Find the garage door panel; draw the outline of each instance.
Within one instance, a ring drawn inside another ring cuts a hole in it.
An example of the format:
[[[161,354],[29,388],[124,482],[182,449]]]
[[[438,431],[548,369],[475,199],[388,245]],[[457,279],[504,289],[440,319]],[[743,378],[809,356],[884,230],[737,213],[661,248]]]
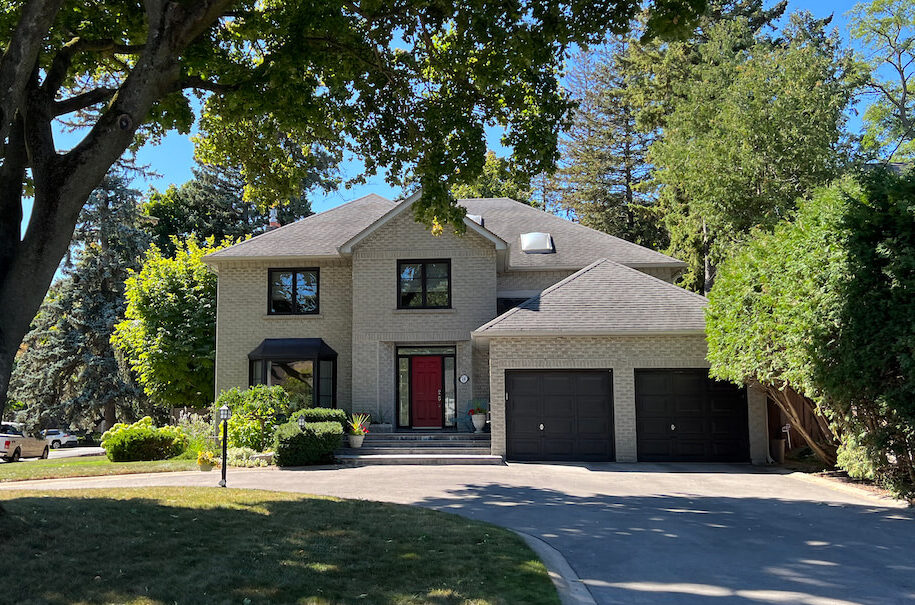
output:
[[[672,448],[673,444],[670,440],[664,439],[659,440],[655,439],[647,439],[639,443],[639,460],[648,462],[669,460],[674,454]]]
[[[588,461],[613,460],[613,433],[612,382],[608,371],[539,370],[535,371],[506,371],[506,388],[509,395],[507,410],[507,455],[509,459],[527,460]],[[541,432],[539,424],[545,426]],[[517,385],[524,385],[520,391]]]
[[[512,391],[518,395],[528,395],[537,394],[541,391],[540,383],[537,376],[523,374],[513,377],[512,387]]]
[[[642,410],[642,415],[646,417],[653,416],[666,417],[670,415],[670,406],[671,402],[670,398],[664,395],[644,395],[642,401],[643,405]]]
[[[542,375],[542,394],[561,397],[567,397],[572,390],[572,380],[570,376],[552,375]]]
[[[570,438],[555,438],[551,439],[545,439],[543,447],[544,453],[547,457],[558,456],[569,456],[575,452],[575,442]]]
[[[679,395],[683,392],[675,392],[673,397],[672,412],[677,415],[688,414],[701,414],[705,409],[705,401],[701,394],[695,395]]]
[[[746,394],[743,389],[710,379],[705,369],[672,369],[668,370],[635,370],[637,443],[638,459],[648,461],[712,461],[745,462],[749,460],[749,447]]]
[[[701,417],[688,417],[678,416],[673,419],[671,424],[676,427],[671,432],[679,436],[693,436],[698,435],[703,436],[707,434],[707,422],[705,418]]]
[[[574,414],[575,408],[575,401],[567,395],[559,396],[545,395],[541,397],[543,414],[554,417],[559,416],[565,416]]]
[[[577,422],[574,418],[564,417],[552,417],[550,418],[544,418],[544,426],[543,433],[545,437],[552,438],[564,438],[576,433]]]

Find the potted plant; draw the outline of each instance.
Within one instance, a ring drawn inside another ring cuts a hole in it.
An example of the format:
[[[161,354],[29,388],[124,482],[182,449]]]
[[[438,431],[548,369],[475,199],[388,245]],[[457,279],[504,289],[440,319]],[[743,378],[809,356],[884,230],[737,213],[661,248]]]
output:
[[[470,416],[476,433],[482,433],[486,423],[487,414],[488,410],[481,404],[477,404],[467,412]]]
[[[370,422],[370,418],[368,414],[355,414],[350,419],[348,425],[348,440],[350,448],[361,448],[366,434],[368,434],[368,426]]]
[[[197,459],[197,463],[200,471],[210,471],[220,463],[217,458],[211,451],[203,450],[199,452]]]

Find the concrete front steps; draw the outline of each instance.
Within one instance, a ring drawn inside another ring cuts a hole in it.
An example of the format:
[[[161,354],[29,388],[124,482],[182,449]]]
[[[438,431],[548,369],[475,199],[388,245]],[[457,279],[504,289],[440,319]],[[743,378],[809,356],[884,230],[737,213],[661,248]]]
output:
[[[354,466],[391,464],[410,465],[455,465],[504,464],[501,456],[491,455],[489,434],[455,433],[407,432],[409,433],[376,433],[367,435],[362,448],[343,448],[334,453],[338,463]]]

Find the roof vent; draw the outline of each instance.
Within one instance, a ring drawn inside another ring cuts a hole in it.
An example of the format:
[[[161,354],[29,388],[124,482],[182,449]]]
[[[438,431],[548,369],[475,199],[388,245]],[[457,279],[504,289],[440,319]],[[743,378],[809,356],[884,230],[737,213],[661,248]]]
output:
[[[521,248],[524,253],[533,254],[546,254],[555,252],[552,239],[550,233],[537,232],[521,233]]]
[[[482,215],[468,214],[465,216],[470,220],[482,226],[483,226],[483,219]]]

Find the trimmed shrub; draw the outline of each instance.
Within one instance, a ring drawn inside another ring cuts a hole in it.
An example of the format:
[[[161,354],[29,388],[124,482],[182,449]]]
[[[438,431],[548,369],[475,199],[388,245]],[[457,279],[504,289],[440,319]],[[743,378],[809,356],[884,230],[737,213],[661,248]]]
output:
[[[343,427],[337,422],[329,422],[306,423],[304,430],[300,429],[297,422],[290,422],[277,427],[274,437],[274,462],[279,466],[300,466],[333,462],[333,451],[342,445]]]
[[[299,417],[304,417],[307,423],[330,422],[339,422],[345,433],[348,426],[348,418],[346,413],[343,409],[323,408],[307,408],[294,413],[290,420],[297,421]]]
[[[180,428],[173,426],[155,427],[151,417],[147,416],[133,424],[120,423],[116,424],[102,435],[101,445],[105,449],[108,459],[114,462],[143,461],[168,459],[179,455],[184,452],[188,445],[188,439]]]

